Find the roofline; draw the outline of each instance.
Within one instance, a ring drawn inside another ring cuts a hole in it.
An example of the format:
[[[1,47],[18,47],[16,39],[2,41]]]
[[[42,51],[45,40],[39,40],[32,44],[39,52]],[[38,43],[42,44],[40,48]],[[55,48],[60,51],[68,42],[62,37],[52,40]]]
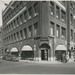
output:
[[[3,15],[8,11],[9,7],[8,6],[13,4],[15,2],[13,1],[12,0],[4,10],[2,13],[3,13]]]

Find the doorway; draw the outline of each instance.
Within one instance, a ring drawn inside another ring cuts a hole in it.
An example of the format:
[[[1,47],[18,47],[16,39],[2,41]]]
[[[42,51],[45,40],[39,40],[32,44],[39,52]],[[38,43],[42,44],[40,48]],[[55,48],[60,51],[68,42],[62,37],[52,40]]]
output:
[[[46,50],[41,50],[41,60],[48,60],[48,49],[44,49]]]

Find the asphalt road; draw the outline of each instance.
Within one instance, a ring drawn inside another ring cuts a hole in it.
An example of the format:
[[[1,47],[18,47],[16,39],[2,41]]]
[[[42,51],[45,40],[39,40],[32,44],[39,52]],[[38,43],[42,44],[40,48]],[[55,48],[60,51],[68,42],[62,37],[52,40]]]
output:
[[[69,63],[55,64],[44,64],[32,63],[20,62],[16,62],[6,61],[0,60],[0,74],[75,74],[75,63]]]

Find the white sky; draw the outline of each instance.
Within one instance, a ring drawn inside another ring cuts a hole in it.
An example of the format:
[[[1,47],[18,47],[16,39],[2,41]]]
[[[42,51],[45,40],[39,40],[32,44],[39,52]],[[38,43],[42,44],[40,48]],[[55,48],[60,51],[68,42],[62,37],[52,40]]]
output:
[[[10,4],[9,3],[11,0],[0,0],[0,26],[2,26],[2,10],[4,10],[6,6],[4,5],[4,3]],[[4,1],[2,2],[2,1]],[[3,3],[3,2],[5,2]]]

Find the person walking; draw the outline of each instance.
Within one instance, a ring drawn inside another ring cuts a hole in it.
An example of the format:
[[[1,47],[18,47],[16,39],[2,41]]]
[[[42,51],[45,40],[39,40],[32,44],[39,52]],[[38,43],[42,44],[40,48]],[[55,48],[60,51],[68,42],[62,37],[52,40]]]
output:
[[[69,60],[69,55],[67,54],[65,58],[65,62],[68,62]]]
[[[62,56],[62,62],[65,62],[65,53],[63,53]]]

